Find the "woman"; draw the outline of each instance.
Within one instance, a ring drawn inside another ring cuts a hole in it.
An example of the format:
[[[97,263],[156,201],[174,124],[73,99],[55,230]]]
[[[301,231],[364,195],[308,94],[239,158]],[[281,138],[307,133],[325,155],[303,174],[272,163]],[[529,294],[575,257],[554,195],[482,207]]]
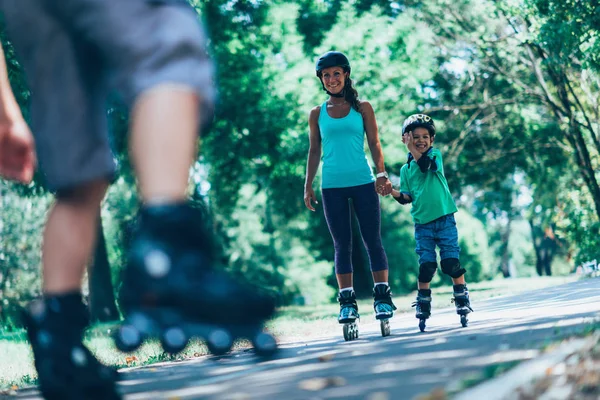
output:
[[[386,320],[393,316],[393,312],[396,308],[392,302],[388,279],[388,261],[381,241],[380,224],[380,207],[378,193],[384,196],[391,193],[392,187],[384,168],[384,160],[378,135],[378,130],[373,109],[369,102],[360,100],[350,78],[351,69],[348,59],[342,52],[330,51],[319,57],[316,66],[316,73],[329,97],[327,101],[311,110],[309,118],[310,139],[304,195],[305,206],[314,212],[313,202],[318,204],[312,185],[323,153],[323,162],[321,187],[324,213],[335,247],[335,269],[339,290],[340,313],[338,319],[341,324],[354,323],[359,316],[353,284],[351,215],[349,201],[351,201],[359,223],[361,235],[366,246],[374,282],[374,306],[377,319]],[[364,150],[364,138],[365,132],[372,157],[377,170],[375,179]]]

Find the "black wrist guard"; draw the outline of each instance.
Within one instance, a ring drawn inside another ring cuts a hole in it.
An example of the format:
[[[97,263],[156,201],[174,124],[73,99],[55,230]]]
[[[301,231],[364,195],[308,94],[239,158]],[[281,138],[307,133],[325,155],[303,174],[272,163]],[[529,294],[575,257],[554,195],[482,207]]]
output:
[[[395,200],[399,203],[403,205],[408,204],[412,202],[412,199],[409,195],[409,200],[405,200],[403,193],[402,195],[401,193],[400,197],[394,197]]]

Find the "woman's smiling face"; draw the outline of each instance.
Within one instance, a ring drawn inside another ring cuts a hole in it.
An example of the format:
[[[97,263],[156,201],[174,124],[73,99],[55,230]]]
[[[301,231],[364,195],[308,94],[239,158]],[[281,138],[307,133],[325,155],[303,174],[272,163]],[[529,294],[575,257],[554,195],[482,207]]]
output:
[[[343,89],[345,84],[346,74],[341,66],[334,66],[322,70],[321,78],[326,90],[333,94],[339,94]]]

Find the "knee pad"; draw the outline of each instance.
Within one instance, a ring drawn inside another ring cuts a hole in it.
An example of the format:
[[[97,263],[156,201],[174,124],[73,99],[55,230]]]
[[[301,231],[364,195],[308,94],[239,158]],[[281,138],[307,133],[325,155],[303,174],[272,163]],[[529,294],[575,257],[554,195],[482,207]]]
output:
[[[424,283],[428,283],[432,280],[435,273],[437,269],[437,263],[435,262],[425,262],[419,266],[419,270],[418,281]]]
[[[446,274],[455,279],[460,277],[466,273],[465,269],[461,267],[459,259],[453,258],[449,258],[441,261],[441,266],[442,272]]]

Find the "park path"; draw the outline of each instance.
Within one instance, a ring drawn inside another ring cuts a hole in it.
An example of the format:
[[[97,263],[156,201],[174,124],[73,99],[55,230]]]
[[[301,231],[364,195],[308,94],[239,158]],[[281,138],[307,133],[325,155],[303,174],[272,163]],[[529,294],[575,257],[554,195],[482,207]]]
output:
[[[594,278],[506,297],[489,299],[473,305],[475,312],[471,314],[469,326],[463,329],[453,309],[435,310],[425,332],[420,334],[414,314],[399,314],[392,321],[392,336],[381,338],[378,323],[360,325],[360,339],[345,343],[340,329],[329,336],[304,342],[283,343],[281,350],[273,360],[261,361],[250,351],[238,351],[224,357],[202,357],[192,360],[122,370],[121,391],[127,400],[158,399],[287,399],[368,399],[372,400],[413,399],[420,395],[431,393],[437,388],[452,392],[470,377],[492,365],[535,358],[544,346],[563,337],[580,332],[600,314],[600,278]],[[18,399],[39,399],[35,391],[19,392]]]

